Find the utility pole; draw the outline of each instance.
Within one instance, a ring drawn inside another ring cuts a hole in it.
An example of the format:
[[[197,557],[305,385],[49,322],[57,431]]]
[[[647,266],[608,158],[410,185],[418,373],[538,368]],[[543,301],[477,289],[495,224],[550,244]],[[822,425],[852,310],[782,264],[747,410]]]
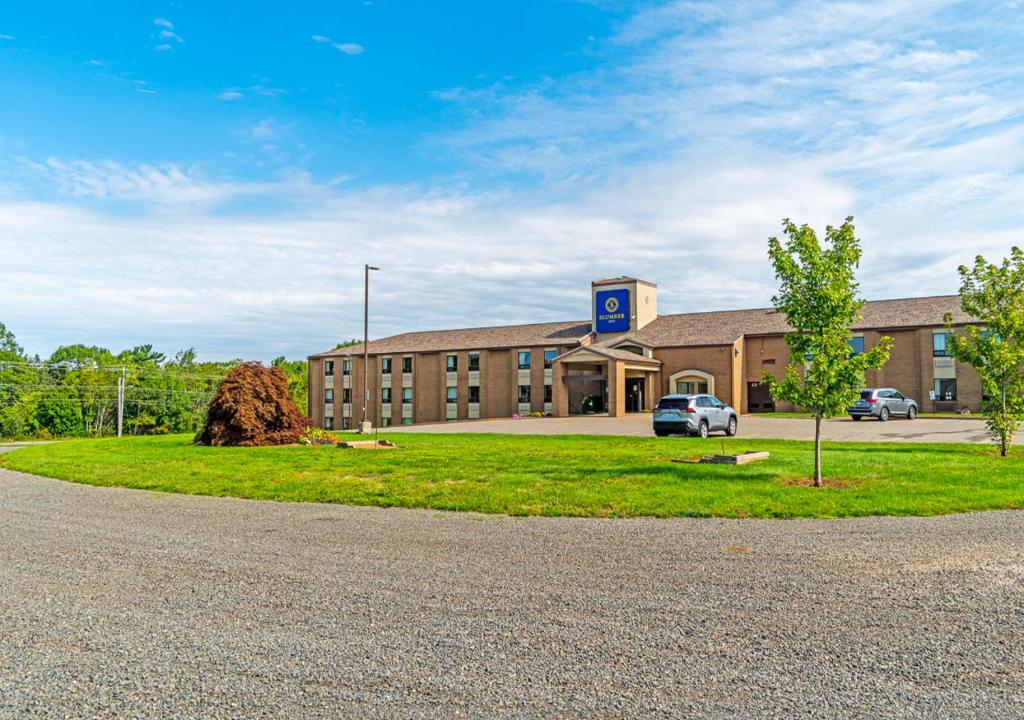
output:
[[[123,433],[123,426],[125,395],[126,369],[123,364],[121,374],[118,380],[117,411],[117,437],[122,437]]]
[[[369,392],[368,381],[368,308],[369,292],[368,287],[370,270],[376,271],[380,268],[364,264],[364,338],[363,361],[363,392],[362,419],[360,427],[360,432],[367,432]]]

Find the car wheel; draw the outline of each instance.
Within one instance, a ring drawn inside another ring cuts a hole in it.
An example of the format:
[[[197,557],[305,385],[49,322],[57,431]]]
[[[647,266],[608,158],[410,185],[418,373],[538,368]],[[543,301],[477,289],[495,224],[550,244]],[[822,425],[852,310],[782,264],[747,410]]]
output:
[[[880,411],[879,416],[879,421],[885,422],[889,420],[890,416],[890,412],[887,407],[883,407]]]
[[[860,421],[862,418],[862,416],[858,415],[851,415],[851,419],[854,421]]]
[[[907,415],[907,420],[914,420],[917,415],[917,409],[915,406],[911,406],[908,410]]]
[[[698,428],[697,434],[702,438],[707,438],[709,433],[709,424],[705,421],[701,421]]]
[[[736,435],[738,426],[736,417],[731,417],[727,425],[726,431],[726,435],[731,437]]]

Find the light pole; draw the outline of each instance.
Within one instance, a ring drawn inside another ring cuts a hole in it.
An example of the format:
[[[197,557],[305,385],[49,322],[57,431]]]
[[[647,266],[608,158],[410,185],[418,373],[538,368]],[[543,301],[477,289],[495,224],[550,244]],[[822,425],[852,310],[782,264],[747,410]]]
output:
[[[362,421],[360,427],[360,432],[367,432],[366,424],[368,419],[367,411],[369,398],[368,375],[368,306],[369,292],[368,293],[369,273],[372,270],[377,272],[380,268],[364,264],[364,338],[363,361],[363,390]]]

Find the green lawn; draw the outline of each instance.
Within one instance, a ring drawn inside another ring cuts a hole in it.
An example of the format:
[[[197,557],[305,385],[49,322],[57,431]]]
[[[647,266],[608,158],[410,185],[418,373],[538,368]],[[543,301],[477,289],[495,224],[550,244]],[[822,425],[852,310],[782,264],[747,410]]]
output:
[[[217,448],[191,446],[189,436],[173,436],[71,441],[25,448],[0,456],[1,467],[77,482],[173,492],[272,500],[431,508],[529,515],[619,516],[836,517],[871,515],[926,515],[965,511],[1024,507],[1024,452],[1003,460],[989,446],[902,444],[825,444],[824,459],[828,487],[816,489],[801,484],[811,471],[811,443],[738,439],[501,436],[497,435],[393,434],[400,449],[385,451],[345,450],[329,447]],[[717,466],[673,463],[669,460],[719,452],[724,444],[728,452],[754,449],[771,451],[770,461],[743,466]]]

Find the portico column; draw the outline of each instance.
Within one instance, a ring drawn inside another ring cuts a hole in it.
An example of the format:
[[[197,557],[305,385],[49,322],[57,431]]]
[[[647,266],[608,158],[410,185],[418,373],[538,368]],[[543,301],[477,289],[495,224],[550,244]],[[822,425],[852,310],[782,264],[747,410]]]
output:
[[[625,390],[625,381],[626,373],[624,360],[611,360],[607,361],[608,393],[608,414],[612,417],[623,417],[626,413]]]
[[[552,365],[551,371],[552,401],[552,415],[556,417],[565,417],[569,415],[569,393],[567,385],[563,377],[566,369],[562,362],[556,360]]]

